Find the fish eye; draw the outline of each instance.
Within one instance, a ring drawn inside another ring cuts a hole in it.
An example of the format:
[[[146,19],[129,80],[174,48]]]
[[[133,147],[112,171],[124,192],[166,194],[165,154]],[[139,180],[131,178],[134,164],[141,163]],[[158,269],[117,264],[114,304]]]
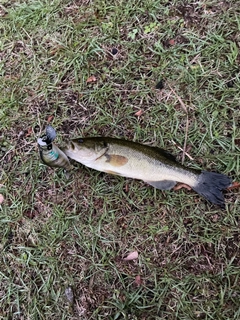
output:
[[[81,139],[78,139],[78,143],[83,143],[83,139],[79,138]]]

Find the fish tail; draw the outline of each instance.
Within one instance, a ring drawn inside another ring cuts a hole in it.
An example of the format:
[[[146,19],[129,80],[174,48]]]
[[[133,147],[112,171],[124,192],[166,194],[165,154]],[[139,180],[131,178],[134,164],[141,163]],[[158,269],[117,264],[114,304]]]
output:
[[[192,187],[197,193],[204,197],[209,201],[222,207],[223,209],[225,206],[225,200],[223,195],[222,190],[228,188],[231,184],[232,183],[231,179],[227,176],[223,174],[212,172],[203,171],[200,175],[198,179],[198,182],[196,186]]]

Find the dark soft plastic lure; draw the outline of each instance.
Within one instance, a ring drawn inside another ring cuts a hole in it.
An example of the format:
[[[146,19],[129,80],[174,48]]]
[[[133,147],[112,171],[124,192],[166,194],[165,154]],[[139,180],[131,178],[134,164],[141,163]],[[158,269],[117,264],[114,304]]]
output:
[[[54,141],[56,137],[57,133],[56,135],[56,131],[52,126],[48,125],[46,128],[46,140],[47,144],[48,144]]]

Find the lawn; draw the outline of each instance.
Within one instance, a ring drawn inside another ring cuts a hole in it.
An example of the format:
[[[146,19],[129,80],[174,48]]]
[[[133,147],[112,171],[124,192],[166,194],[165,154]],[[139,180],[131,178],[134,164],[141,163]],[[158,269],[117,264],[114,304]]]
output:
[[[156,190],[143,182],[110,175],[92,170],[72,161],[73,168],[69,178],[61,169],[51,169],[40,162],[36,139],[44,133],[47,124],[51,124],[57,131],[56,145],[61,146],[71,138],[91,136],[108,136],[122,138],[166,149],[187,167],[219,172],[229,175],[235,182],[240,180],[240,1],[184,1],[150,0],[146,1],[68,0],[2,0],[0,4],[0,214],[0,319],[17,320],[53,319],[86,320],[105,319],[114,320],[193,319],[240,320],[240,218],[240,188],[225,191],[226,210],[211,204],[191,190],[165,191]],[[129,261],[123,259],[133,252],[139,253],[137,258]]]

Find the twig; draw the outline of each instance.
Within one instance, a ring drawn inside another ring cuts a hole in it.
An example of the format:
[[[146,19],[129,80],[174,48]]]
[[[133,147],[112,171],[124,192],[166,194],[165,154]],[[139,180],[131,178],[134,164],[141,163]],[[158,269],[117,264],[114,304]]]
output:
[[[186,107],[180,96],[178,96],[174,89],[169,85],[170,88],[177,98],[182,108],[185,112],[187,115],[188,113],[187,108]]]
[[[187,145],[188,131],[189,127],[189,123],[188,112],[186,115],[186,120],[185,135],[183,150],[182,159],[182,164],[184,163],[186,151]]]
[[[185,133],[185,137],[183,149],[182,152],[183,150],[182,159],[182,164],[184,163],[186,152],[187,142],[188,134],[189,124],[188,111],[185,105],[180,96],[178,96],[174,89],[169,85],[170,88],[177,98],[183,110],[186,114],[186,122]]]
[[[5,157],[15,149],[15,146],[11,147],[0,159],[2,162],[5,158]]]
[[[183,148],[182,148],[173,140],[170,141],[175,145],[176,145],[177,148],[183,152]],[[185,151],[185,155],[191,160],[195,160],[194,159],[193,157],[189,155],[190,154]]]

